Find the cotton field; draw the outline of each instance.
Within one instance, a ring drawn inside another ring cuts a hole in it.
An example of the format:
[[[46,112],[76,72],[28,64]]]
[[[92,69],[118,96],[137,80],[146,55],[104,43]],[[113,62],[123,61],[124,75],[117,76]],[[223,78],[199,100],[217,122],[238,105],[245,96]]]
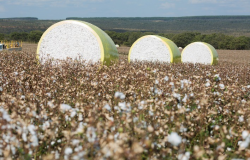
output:
[[[140,62],[134,62],[128,63],[126,57],[121,57],[120,61],[109,67],[96,64],[87,64],[83,62],[66,60],[55,65],[55,62],[48,62],[44,64],[38,64],[34,53],[22,51],[24,52],[0,52],[0,137],[0,159],[132,159],[176,159],[180,160],[197,159],[247,159],[250,155],[250,107],[250,64],[235,64],[223,61],[215,66],[210,66],[198,64],[171,64]]]

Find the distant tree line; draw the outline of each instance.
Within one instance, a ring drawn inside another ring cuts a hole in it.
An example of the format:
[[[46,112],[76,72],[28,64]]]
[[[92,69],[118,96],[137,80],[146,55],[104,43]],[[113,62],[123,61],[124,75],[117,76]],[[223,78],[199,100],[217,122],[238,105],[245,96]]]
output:
[[[12,18],[0,18],[2,20],[7,20],[20,21],[29,21],[38,20],[38,18],[36,17],[14,17]]]
[[[189,44],[193,42],[201,41],[204,42],[208,43],[212,45],[217,49],[241,50],[246,50],[250,49],[250,37],[241,36],[239,37],[231,36],[220,33],[207,34],[203,34],[194,32],[183,32],[185,33],[173,34],[165,34],[163,33],[158,35],[165,37],[175,42],[178,47],[182,47],[183,48]],[[148,35],[156,34],[152,32],[121,32],[123,33],[112,31],[106,31],[106,32],[112,39],[116,44],[127,46],[131,46],[136,40],[143,36]],[[8,34],[1,34],[0,32],[0,40],[20,40],[29,42],[33,42],[38,43],[43,33],[42,31],[32,31],[30,32],[15,32]]]
[[[201,41],[204,42],[208,43],[212,45],[217,49],[241,50],[246,50],[250,49],[250,37],[241,36],[239,37],[231,36],[219,33],[208,34],[204,34],[193,32],[183,32],[185,33],[173,34],[157,34],[159,35],[167,38],[175,42],[178,47],[182,47],[183,48],[189,44],[193,42]],[[148,32],[128,32],[120,33],[112,31],[106,31],[107,34],[112,38],[115,43],[121,45],[130,46],[138,39],[143,36],[150,34],[154,34],[156,33]]]
[[[38,31],[32,31],[28,33],[26,32],[15,32],[8,34],[4,34],[0,33],[0,40],[12,40],[19,41],[32,42],[36,43],[39,42],[40,39],[43,33],[44,32],[40,31],[36,30]]]
[[[173,33],[194,32],[198,32],[204,34],[218,33],[222,33],[227,35],[238,36],[246,36],[250,37],[250,16],[196,16],[192,17],[127,17],[129,18],[121,17],[108,18],[102,17],[93,17],[89,18],[69,17],[65,19],[72,19],[85,21],[97,26],[102,29],[105,30],[120,32],[131,32],[135,31],[140,32],[144,32],[165,33]],[[18,18],[14,18],[0,19],[0,33],[9,34],[15,32],[28,32],[32,31],[37,30],[45,31],[52,25],[62,20],[39,20],[35,17],[30,17]]]

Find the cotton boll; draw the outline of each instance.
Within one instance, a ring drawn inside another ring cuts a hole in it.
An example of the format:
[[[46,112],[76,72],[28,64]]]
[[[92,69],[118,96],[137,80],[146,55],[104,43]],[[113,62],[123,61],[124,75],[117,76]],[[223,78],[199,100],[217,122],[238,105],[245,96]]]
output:
[[[53,140],[51,143],[52,147],[55,143]]]
[[[65,155],[67,156],[73,153],[73,152],[72,148],[68,147],[67,147],[64,152]]]
[[[168,81],[169,79],[168,75],[167,77],[166,75],[164,78],[165,81]]]
[[[225,89],[225,88],[224,84],[219,84],[219,86],[222,90]]]
[[[81,141],[77,139],[73,139],[71,143],[73,144],[71,145],[75,145],[74,146],[79,144],[80,142]]]
[[[55,153],[55,159],[59,159],[60,157],[60,155],[57,150]]]
[[[0,107],[0,112],[2,112],[2,115],[3,119],[7,121],[8,122],[12,121],[12,120],[6,110],[1,106]]]
[[[26,133],[22,133],[22,138],[24,142],[27,142],[27,134]]]
[[[249,136],[249,132],[247,131],[243,131],[242,133],[242,137],[244,140]]]
[[[159,84],[159,81],[157,80],[155,80],[155,84]]]
[[[114,110],[116,110],[119,114],[121,111],[120,107],[116,106],[115,105]]]
[[[249,143],[248,141],[244,141],[239,144],[240,148],[246,149],[247,147],[248,149]]]
[[[244,149],[248,148],[250,142],[250,138],[249,133],[248,131],[243,131],[242,134],[242,139],[243,137],[244,141],[239,141],[238,144],[240,147],[240,148]]]
[[[50,127],[50,125],[49,121],[45,121],[47,122],[43,123],[42,129],[45,130]]]
[[[133,120],[134,123],[138,121],[140,119],[138,117],[134,117]]]
[[[190,152],[186,152],[185,154],[179,154],[177,158],[179,159],[177,160],[189,160],[190,158]]]
[[[154,116],[154,112],[153,112],[149,110],[149,112],[148,112],[150,116]]]
[[[173,93],[173,97],[177,98],[180,102],[181,99],[181,95],[177,93]]]
[[[174,146],[179,146],[182,141],[182,139],[176,132],[172,132],[168,137],[168,142],[170,143]]]
[[[186,128],[182,125],[181,124],[180,131],[181,132],[186,132],[187,130],[187,128]]]
[[[23,94],[20,98],[21,100],[25,100],[25,96]]]
[[[31,140],[32,143],[30,144],[34,147],[35,147],[39,145],[37,136],[36,135],[32,135],[30,140]]]
[[[123,100],[123,98],[124,100],[126,96],[121,92],[115,92],[115,93],[114,97],[117,98],[119,98]]]
[[[60,108],[62,112],[69,111],[71,108],[72,110],[72,107],[66,104],[62,104],[61,103]]]
[[[14,72],[12,73],[16,76],[18,76],[18,72]]]
[[[71,118],[75,117],[77,114],[78,113],[74,110],[73,110],[70,115]]]
[[[240,122],[244,122],[244,116],[242,115],[241,117],[240,115],[238,121]]]
[[[51,108],[55,108],[55,105],[50,101],[48,101],[47,105]]]
[[[107,103],[103,108],[109,111],[111,111],[111,108]]]
[[[221,76],[220,78],[219,74],[217,74],[214,76],[215,80],[216,81],[220,81],[221,80]]]
[[[188,96],[185,94],[184,98],[181,100],[185,103],[186,103],[188,99]]]
[[[126,107],[126,103],[124,102],[119,102],[118,105],[120,108],[120,109],[124,110],[128,109]]]
[[[49,97],[51,97],[51,93],[50,94],[49,92],[45,94]]]
[[[78,121],[82,121],[83,119],[83,115],[80,113],[78,116]]]
[[[89,142],[94,142],[97,136],[96,135],[95,130],[97,130],[93,127],[89,127],[88,126],[86,135],[87,137]]]
[[[211,86],[210,85],[210,83],[208,82],[204,85],[207,87]]]

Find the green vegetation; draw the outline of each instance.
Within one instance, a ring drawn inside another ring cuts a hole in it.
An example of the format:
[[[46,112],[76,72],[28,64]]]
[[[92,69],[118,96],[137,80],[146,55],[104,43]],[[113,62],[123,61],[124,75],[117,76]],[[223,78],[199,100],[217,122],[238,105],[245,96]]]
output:
[[[175,34],[158,34],[160,35],[167,38],[173,40],[171,41],[175,42],[178,47],[184,47],[193,42],[201,41],[204,42],[208,43],[212,45],[217,49],[221,49],[240,50],[245,50],[250,49],[250,37],[241,36],[239,37],[231,36],[219,33],[208,34],[204,34],[193,32],[183,32],[185,33]],[[151,34],[155,34],[156,33],[148,32],[128,32],[120,33],[112,31],[106,31],[116,44],[130,46],[139,38],[145,35]]]
[[[250,49],[250,37],[242,36],[239,37],[226,35],[221,33],[206,34],[202,34],[197,32],[183,32],[185,33],[173,34],[168,34],[160,33],[159,35],[167,38],[175,42],[178,47],[184,47],[193,42],[201,41],[204,42],[208,43],[212,45],[217,49],[241,50],[246,50]],[[148,35],[153,35],[157,33],[151,32],[124,32],[106,31],[106,32],[112,39],[115,43],[121,45],[130,46],[138,39],[143,36]],[[0,33],[0,40],[19,40],[38,43],[43,33],[42,31],[32,31],[28,33],[26,32],[14,32],[10,34],[4,34]]]
[[[29,21],[27,20],[31,21],[38,20],[38,18],[34,17],[14,17],[12,18],[0,18],[0,20],[9,20],[20,21],[24,20],[25,21]]]
[[[219,33],[223,33],[228,35],[239,36],[250,36],[250,16],[198,16],[194,17],[162,17],[140,18],[66,18],[69,19],[73,19],[86,21],[94,24],[105,30],[111,30],[119,32],[134,31],[138,31],[149,32],[147,31],[158,33],[171,33],[194,32],[199,32],[203,34]]]
[[[57,22],[59,21],[51,20],[30,20],[24,19],[24,20],[6,19],[0,19],[0,33],[7,34],[9,34],[15,32],[30,32],[36,30],[44,31],[52,25]]]
[[[114,41],[117,44],[128,46],[130,46],[139,38],[145,35],[152,34],[157,34],[172,40],[180,47],[184,47],[192,42],[201,41],[209,43],[217,49],[238,49],[236,50],[250,49],[250,16],[199,16],[195,17],[163,17],[141,18],[81,18],[73,17],[65,18],[68,20],[73,19],[86,21],[95,25],[106,31]],[[37,20],[37,18],[29,17],[24,18],[20,18],[0,19],[0,40],[10,40],[8,39],[38,42],[43,32],[48,28],[60,20]]]
[[[66,19],[82,20],[93,24],[99,27],[104,30],[109,30],[118,32],[137,31],[145,32],[164,33],[173,33],[194,32],[198,32],[204,34],[218,33],[222,33],[227,35],[240,36],[246,36],[250,37],[250,16],[199,16],[195,17],[162,17],[140,18],[84,18],[70,17]],[[53,24],[61,20],[38,20],[35,18],[24,18],[21,20],[17,18],[11,19],[0,19],[0,33],[8,34],[14,32],[29,32],[35,30],[39,30],[44,31]]]
[[[34,42],[36,43],[39,42],[40,39],[43,33],[42,31],[36,30],[37,31],[32,31],[28,33],[26,32],[14,32],[10,34],[4,34],[0,33],[0,40],[15,40],[19,41]]]

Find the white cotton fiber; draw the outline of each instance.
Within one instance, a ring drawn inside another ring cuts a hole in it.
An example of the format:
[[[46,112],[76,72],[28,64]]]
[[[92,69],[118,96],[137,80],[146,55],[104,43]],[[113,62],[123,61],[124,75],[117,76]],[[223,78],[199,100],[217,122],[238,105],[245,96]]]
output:
[[[53,58],[56,59],[62,60],[66,60],[66,58],[78,59],[82,57],[87,61],[93,60],[91,61],[95,62],[98,62],[101,58],[101,52],[100,45],[99,45],[97,37],[91,32],[90,28],[83,24],[84,23],[76,22],[72,22],[70,23],[64,23],[50,30],[43,38],[40,48],[39,53],[41,59]]]
[[[108,61],[112,59],[118,58],[118,55],[116,47],[114,43],[111,39],[107,34],[97,27],[93,25],[86,22],[71,20],[66,21],[58,22],[49,28],[43,35],[38,45],[37,54],[38,57],[41,62],[44,62],[50,59],[55,60],[65,60],[69,58],[73,60],[84,60],[87,62],[94,62],[92,63]]]
[[[159,38],[151,36],[149,36],[147,37],[142,39],[133,46],[133,49],[131,53],[130,60],[138,60],[142,61],[144,60],[151,61],[170,62],[170,53],[167,47]]]
[[[153,35],[149,35],[141,38],[134,43],[130,50],[128,61],[141,61],[160,62],[164,62],[169,63],[176,62],[180,60],[180,51],[179,51],[177,46],[171,41],[166,38],[158,36]]]
[[[218,61],[218,55],[215,49],[210,45],[206,43],[200,42],[194,42],[196,43],[192,43],[186,47],[184,49],[182,52],[182,56],[181,58],[183,63],[191,63],[212,64],[216,64]]]

